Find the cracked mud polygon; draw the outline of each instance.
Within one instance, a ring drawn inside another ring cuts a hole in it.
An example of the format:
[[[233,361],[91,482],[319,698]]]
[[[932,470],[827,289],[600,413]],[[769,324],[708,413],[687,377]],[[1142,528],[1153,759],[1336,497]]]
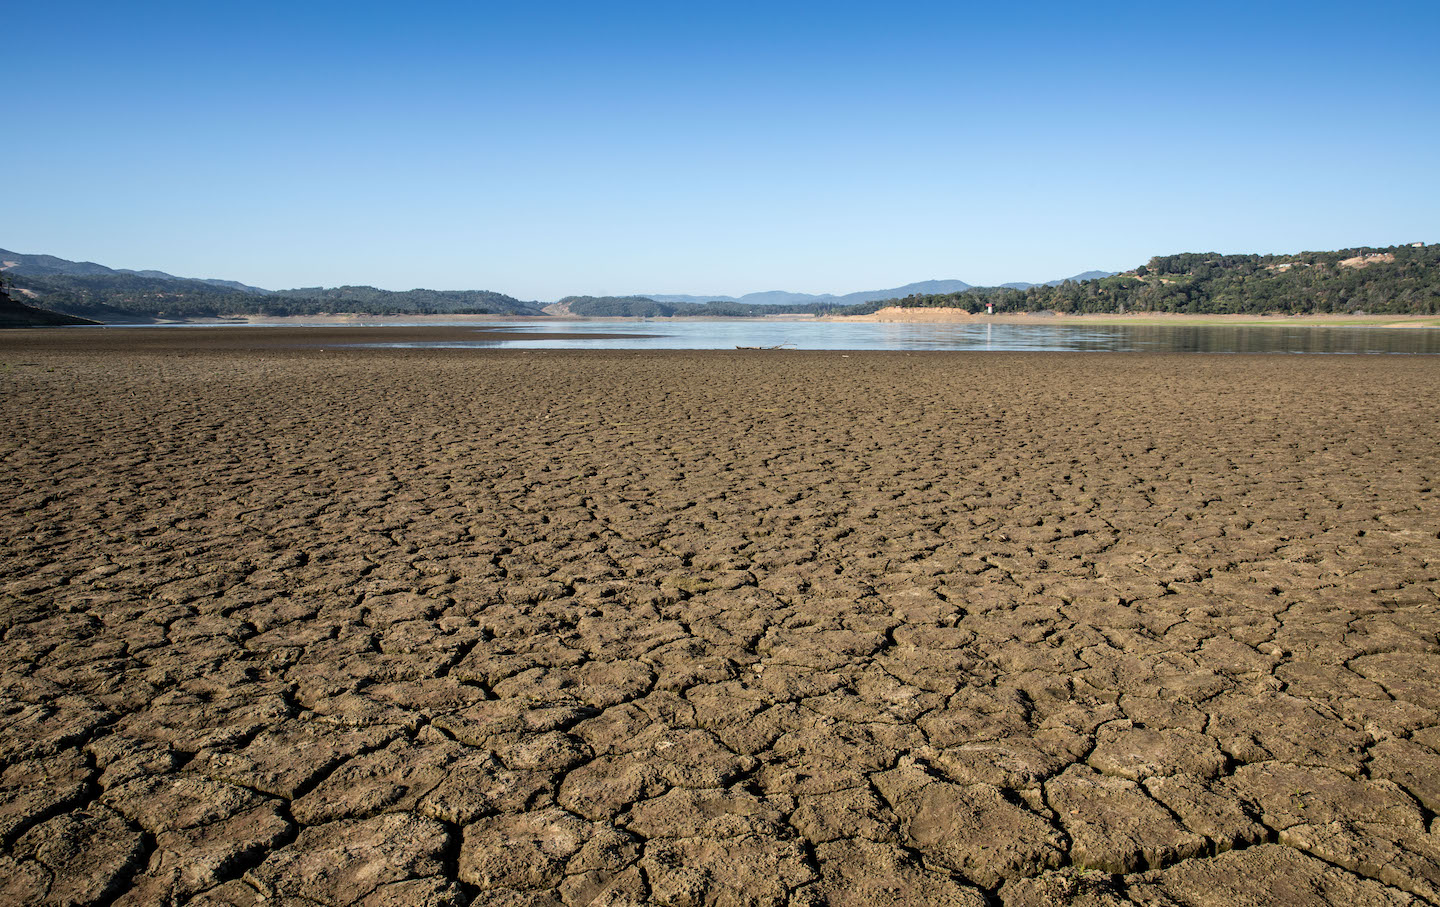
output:
[[[5,338],[0,456],[0,841],[0,901],[17,904],[672,905],[1410,904],[1440,902],[1440,504],[1440,369],[1430,357],[346,351],[278,345],[218,331],[104,336],[51,332]]]

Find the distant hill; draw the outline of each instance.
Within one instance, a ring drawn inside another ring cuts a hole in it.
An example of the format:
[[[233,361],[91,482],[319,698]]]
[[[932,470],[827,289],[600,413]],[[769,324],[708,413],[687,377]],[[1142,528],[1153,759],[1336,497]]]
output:
[[[498,292],[483,290],[446,291],[423,289],[390,291],[368,286],[345,286],[333,288],[303,288],[275,291],[267,301],[271,306],[305,309],[294,314],[310,314],[310,310],[329,312],[442,314],[515,314],[538,316],[544,314],[539,303],[522,301]]]
[[[1093,279],[1073,279],[1058,283],[1024,287],[976,288],[956,294],[923,294],[851,307],[846,313],[861,314],[884,306],[977,308],[991,303],[997,311],[1052,311],[1064,313],[1155,312],[1198,314],[1380,314],[1440,314],[1440,245],[1413,244],[1388,247],[1365,247],[1288,255],[1185,253],[1156,257],[1134,270]]]
[[[600,317],[736,317],[790,314],[863,315],[888,307],[950,307],[979,311],[992,304],[996,312],[1050,311],[1068,313],[1146,312],[1263,314],[1352,313],[1440,314],[1440,245],[1416,244],[1383,248],[1363,248],[1282,255],[1187,253],[1152,258],[1148,264],[1120,274],[1092,271],[1044,284],[976,288],[955,280],[962,290],[934,293],[916,292],[844,305],[842,300],[884,292],[835,296],[803,296],[810,302],[766,305],[744,302],[754,298],[776,298],[763,294],[704,302],[688,301],[706,297],[569,297],[546,308],[549,314]],[[943,286],[948,282],[926,282],[909,287]]]
[[[96,324],[96,322],[27,305],[10,296],[7,281],[0,278],[0,328],[49,327],[54,326]]]
[[[1116,272],[1092,270],[1080,273],[1071,277],[1054,280],[1039,284],[1021,282],[1001,283],[1000,288],[1024,290],[1037,286],[1045,286],[1052,287],[1059,286],[1067,281],[1077,283],[1113,276]]]
[[[1099,279],[1111,276],[1118,272],[1110,272],[1095,270],[1082,272],[1067,279],[1052,281],[1046,285],[1056,286],[1067,281],[1076,282],[1081,282]]]
[[[98,324],[98,322],[28,306],[4,296],[0,296],[0,329],[35,327],[48,327],[70,325]]]
[[[842,295],[824,294],[810,294],[776,290],[752,293],[739,297],[715,295],[653,294],[641,294],[635,297],[612,297],[617,298],[642,298],[664,303],[696,303],[724,302],[751,305],[795,305],[822,304],[836,306],[850,306],[880,300],[898,299],[908,296],[959,293],[976,287],[958,279],[921,281],[890,289],[862,291]],[[1092,270],[1067,278],[1058,279],[1042,284],[1019,282],[1001,284],[1000,287],[1023,290],[1035,286],[1058,286],[1066,281],[1079,282],[1111,276],[1114,272]]]
[[[382,290],[366,286],[268,290],[229,280],[180,278],[163,272],[114,269],[92,262],[74,262],[48,255],[32,255],[0,250],[0,268],[26,298],[53,310],[103,322],[146,322],[161,319],[310,315],[334,313],[388,314],[500,314],[543,315],[539,305],[491,291]]]
[[[13,276],[46,277],[95,277],[111,275],[131,275],[148,279],[164,281],[196,282],[197,279],[180,277],[156,270],[113,269],[93,262],[75,262],[48,255],[31,255],[0,249],[0,267]],[[247,293],[264,294],[272,291],[234,281],[213,279],[198,279],[198,282]]]
[[[0,329],[27,327],[47,327],[72,325],[99,324],[94,321],[25,305],[0,295]]]
[[[574,314],[667,316],[688,315],[724,316],[794,313],[862,315],[887,307],[949,307],[979,311],[992,304],[996,312],[1036,312],[1087,313],[1154,312],[1198,314],[1440,314],[1440,245],[1412,244],[1388,247],[1365,247],[1284,255],[1189,253],[1153,257],[1147,264],[1122,273],[1091,271],[1043,284],[1011,284],[998,287],[972,287],[956,281],[963,289],[945,292],[907,292],[912,287],[934,286],[945,282],[914,284],[890,292],[900,294],[846,305],[843,300],[886,292],[814,297],[807,304],[758,306],[742,303],[761,293],[729,301],[700,304],[670,301],[671,297],[574,297],[567,311]]]
[[[749,305],[797,305],[820,304],[847,306],[879,299],[886,299],[920,293],[940,293],[961,292],[972,286],[960,280],[930,280],[910,284],[892,289],[863,291],[842,295],[801,293],[777,290],[757,292],[738,297],[715,295],[711,296],[668,294],[642,294],[638,297],[665,303],[700,303],[719,302]]]
[[[572,296],[546,307],[492,291],[384,290],[367,286],[267,290],[228,280],[179,278],[160,271],[137,271],[0,250],[0,268],[25,304],[104,322],[216,317],[310,315],[332,313],[389,314],[488,314],[656,317],[750,317],[785,314],[838,315],[866,314],[887,306],[981,308],[992,304],[996,311],[1241,313],[1440,313],[1440,245],[1415,244],[1382,248],[1372,247],[1281,255],[1189,253],[1153,257],[1147,264],[1122,273],[1092,271],[1038,285],[1019,283],[979,288],[958,280],[923,281],[895,288],[836,295],[769,291],[736,298],[675,295],[612,297]]]
[[[942,293],[963,292],[973,286],[959,280],[950,279],[946,280],[930,280],[913,283],[891,290],[861,291],[840,296],[835,302],[840,305],[849,306],[886,298],[893,298],[897,295],[908,295],[920,293]]]

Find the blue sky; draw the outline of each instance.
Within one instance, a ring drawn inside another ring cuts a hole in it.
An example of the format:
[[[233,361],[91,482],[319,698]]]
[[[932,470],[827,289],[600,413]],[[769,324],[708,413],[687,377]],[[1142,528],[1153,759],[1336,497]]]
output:
[[[1440,239],[1440,4],[1399,1],[1376,11],[1341,3],[969,4],[386,3],[49,3],[12,4],[0,40],[4,107],[0,247],[194,276],[233,278],[271,288],[358,283],[392,288],[486,288],[544,301],[573,293],[741,293],[770,289],[842,293],[940,277],[985,284],[1130,268],[1154,254],[1204,250],[1281,252]]]

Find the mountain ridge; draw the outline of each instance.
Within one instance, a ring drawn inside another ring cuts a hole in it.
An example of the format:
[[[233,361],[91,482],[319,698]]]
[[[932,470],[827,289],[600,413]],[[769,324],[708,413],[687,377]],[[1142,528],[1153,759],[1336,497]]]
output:
[[[487,290],[443,291],[419,289],[392,291],[365,286],[268,290],[229,280],[184,278],[153,270],[114,269],[94,262],[75,262],[48,255],[33,255],[0,249],[0,272],[13,283],[16,291],[48,309],[104,322],[152,322],[158,319],[222,318],[249,315],[283,316],[329,314],[495,314],[544,315],[537,304]]]
[[[889,306],[1019,312],[1177,312],[1197,314],[1336,313],[1440,314],[1440,245],[1413,242],[1404,245],[1279,254],[1192,252],[1152,257],[1147,264],[1116,274],[1092,271],[1044,284],[977,287],[958,280],[930,281],[839,296],[771,291],[709,302],[662,301],[675,295],[615,297],[571,296],[546,306],[492,291],[385,290],[364,286],[267,291],[230,281],[177,278],[164,272],[120,270],[89,262],[72,262],[49,255],[28,255],[0,250],[0,270],[29,305],[106,322],[333,314],[418,315],[503,314],[533,317],[561,314],[596,317],[752,317],[774,315],[865,315]]]
[[[253,294],[269,294],[273,291],[231,280],[181,277],[157,270],[138,270],[122,268],[112,268],[89,261],[73,261],[46,254],[29,254],[0,249],[0,269],[16,276],[41,277],[92,277],[121,274],[157,280],[178,281],[193,281]]]
[[[71,261],[54,255],[22,253],[0,248],[0,269],[14,277],[44,280],[58,278],[88,281],[90,289],[94,289],[93,281],[107,279],[170,282],[205,295],[233,292],[256,296],[331,300],[344,303],[352,297],[363,298],[368,306],[388,294],[424,294],[425,301],[443,309],[482,299],[484,304],[504,303],[501,299],[514,301],[521,311],[539,311],[542,304],[527,304],[506,295],[482,290],[441,291],[418,289],[403,291],[382,290],[370,286],[310,287],[274,290],[226,279],[182,277],[154,269],[113,268],[91,261]],[[757,291],[737,297],[715,294],[632,294],[624,298],[686,304],[731,303],[749,306],[788,306],[821,304],[842,307],[910,296],[951,294],[979,288],[959,279],[930,279],[888,289],[866,290],[842,294],[817,294],[779,290]],[[1019,282],[1000,285],[1007,288],[1026,289],[1035,286],[1057,286],[1065,282],[1112,276],[1114,272],[1088,271],[1074,277],[1037,284]],[[126,288],[133,293],[149,292],[162,296],[164,288],[136,283]],[[96,309],[89,314],[108,314]]]
[[[8,277],[0,272],[0,328],[16,328],[47,327],[69,325],[93,325],[99,323],[91,320],[28,305],[10,295],[11,289]]]
[[[930,295],[962,292],[981,287],[958,279],[937,279],[916,282],[889,289],[859,291],[841,295],[831,294],[814,294],[780,290],[753,292],[741,296],[682,294],[659,294],[645,293],[631,294],[631,298],[642,298],[664,303],[691,303],[700,304],[713,302],[736,303],[747,305],[801,305],[819,303],[841,306],[847,306],[888,299],[895,299],[913,295]],[[1027,289],[1034,286],[1059,286],[1067,281],[1076,282],[1112,276],[1117,272],[1091,270],[1078,275],[1046,282],[1042,284],[1018,282],[997,285],[1014,289]]]

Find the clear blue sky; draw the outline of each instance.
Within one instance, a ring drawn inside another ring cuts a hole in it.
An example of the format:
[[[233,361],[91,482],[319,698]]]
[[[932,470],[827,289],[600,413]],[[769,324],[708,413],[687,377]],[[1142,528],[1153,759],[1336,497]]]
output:
[[[0,247],[194,276],[231,278],[273,288],[364,282],[388,288],[487,288],[544,301],[572,293],[740,293],[768,289],[842,293],[940,277],[985,284],[1133,267],[1152,255],[1182,251],[1292,251],[1440,239],[1440,3],[1399,0],[1372,11],[1357,3],[691,4],[678,3],[48,2],[9,4],[1,33]]]

